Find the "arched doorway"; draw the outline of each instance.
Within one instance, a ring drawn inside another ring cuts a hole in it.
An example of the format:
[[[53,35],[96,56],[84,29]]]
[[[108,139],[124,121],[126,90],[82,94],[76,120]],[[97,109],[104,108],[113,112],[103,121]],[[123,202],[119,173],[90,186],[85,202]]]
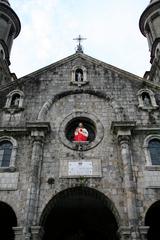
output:
[[[155,202],[152,206],[151,204],[151,206],[148,210],[146,214],[145,221],[145,225],[150,227],[147,235],[147,239],[150,240],[156,240],[160,239],[160,223],[159,219],[160,215],[160,201]]]
[[[3,202],[0,202],[0,239],[13,240],[14,240],[14,233],[12,229],[12,227],[16,227],[17,225],[17,219],[15,214],[12,208],[7,204]]]
[[[41,218],[40,225],[43,226],[45,232],[42,240],[52,240],[50,239],[59,240],[86,240],[90,239],[95,240],[118,240],[117,234],[118,226],[117,222],[119,218],[118,214],[112,202],[103,194],[93,189],[85,187],[77,187],[75,188],[71,188],[61,192],[50,201],[46,207],[43,213]]]

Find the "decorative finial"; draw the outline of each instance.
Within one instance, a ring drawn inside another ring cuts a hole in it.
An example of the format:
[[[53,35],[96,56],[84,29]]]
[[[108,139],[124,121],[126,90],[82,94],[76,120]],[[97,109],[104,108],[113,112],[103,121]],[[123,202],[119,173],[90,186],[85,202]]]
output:
[[[83,49],[81,43],[82,40],[86,40],[88,38],[84,38],[80,36],[82,35],[77,36],[79,37],[72,39],[78,41],[78,43],[76,51],[78,53],[83,53]]]

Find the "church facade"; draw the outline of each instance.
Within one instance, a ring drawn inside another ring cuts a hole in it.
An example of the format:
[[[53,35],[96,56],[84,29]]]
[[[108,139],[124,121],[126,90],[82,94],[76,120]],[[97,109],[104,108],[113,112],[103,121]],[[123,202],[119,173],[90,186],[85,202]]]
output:
[[[142,78],[84,54],[80,42],[75,54],[25,76],[19,79],[9,69],[11,47],[14,39],[19,35],[21,26],[19,19],[7,0],[0,0],[0,7],[0,161],[0,238],[4,240],[84,240],[88,239],[97,240],[156,240],[160,238],[159,216],[160,212],[160,0],[152,0],[142,14],[139,23],[142,34],[147,38],[151,55],[151,68]]]

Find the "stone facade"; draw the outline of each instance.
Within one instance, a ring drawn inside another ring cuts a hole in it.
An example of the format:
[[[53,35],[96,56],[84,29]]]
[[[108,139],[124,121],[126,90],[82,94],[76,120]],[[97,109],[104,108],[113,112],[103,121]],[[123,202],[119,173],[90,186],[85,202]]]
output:
[[[160,136],[160,86],[158,82],[139,77],[93,58],[77,50],[75,54],[19,79],[0,85],[0,144],[6,141],[12,143],[12,149],[9,166],[0,166],[0,209],[9,216],[14,215],[15,222],[9,222],[8,229],[14,233],[14,240],[44,240],[52,238],[59,239],[86,239],[87,234],[98,233],[103,235],[102,239],[114,240],[119,239],[130,239],[134,240],[147,239],[155,239],[152,234],[152,226],[148,224],[155,213],[152,213],[152,206],[159,203],[160,197],[160,164],[153,164],[149,146],[150,141],[155,139],[159,142]],[[84,143],[76,143],[69,137],[70,131],[79,122],[83,122],[89,130],[94,135],[91,140]],[[81,227],[81,231],[75,227],[78,231],[74,234],[67,221],[71,221],[72,225],[76,220]],[[76,69],[82,70],[83,78],[80,82],[76,80]],[[84,230],[83,223],[77,219],[82,216],[85,223],[89,227]],[[85,208],[87,223],[83,214],[78,209]],[[97,218],[91,213],[92,209],[103,219]],[[100,230],[102,226],[107,230]],[[77,216],[73,215],[75,209]],[[76,219],[71,219],[70,214]],[[3,205],[7,206],[6,211]],[[62,234],[63,229],[66,235]]]

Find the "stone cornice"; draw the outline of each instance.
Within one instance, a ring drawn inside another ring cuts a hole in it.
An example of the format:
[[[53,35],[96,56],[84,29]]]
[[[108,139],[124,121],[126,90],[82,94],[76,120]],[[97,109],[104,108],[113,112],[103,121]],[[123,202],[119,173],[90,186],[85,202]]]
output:
[[[112,129],[113,133],[117,133],[120,129],[121,130],[125,131],[134,129],[136,125],[136,122],[134,121],[113,121],[111,125],[111,131]]]
[[[149,127],[142,126],[138,126],[133,130],[136,131],[160,131],[160,127],[155,127],[157,126],[153,127],[155,126]]]
[[[160,132],[160,127],[156,126],[157,125],[153,126],[154,125],[150,126],[145,126],[137,125],[135,121],[113,121],[111,125],[111,129],[114,134],[117,134],[118,131],[124,131],[131,130],[135,132],[145,131],[146,133],[146,131],[153,132]]]
[[[22,126],[23,127],[10,127],[6,126],[8,127],[0,127],[0,135],[4,134],[8,134],[12,133],[21,134],[27,133],[27,128]]]
[[[0,135],[5,134],[5,135],[8,134],[12,133],[21,134],[26,134],[33,131],[43,131],[44,133],[48,133],[50,130],[50,123],[48,122],[27,122],[25,126],[20,126],[18,127],[14,126],[16,127],[10,126],[4,127],[0,127]]]
[[[50,123],[48,122],[28,122],[27,121],[26,126],[29,131],[44,131],[46,133],[50,131]]]

